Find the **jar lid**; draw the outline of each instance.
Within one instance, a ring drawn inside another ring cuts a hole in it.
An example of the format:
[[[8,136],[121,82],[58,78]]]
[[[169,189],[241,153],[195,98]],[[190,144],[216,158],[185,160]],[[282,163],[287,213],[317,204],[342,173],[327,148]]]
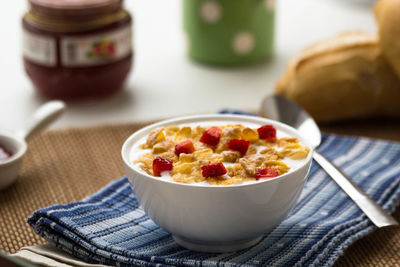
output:
[[[51,18],[64,19],[83,19],[85,20],[106,15],[119,10],[122,6],[122,0],[28,0],[32,13],[39,14],[43,16]]]
[[[30,4],[45,7],[56,9],[74,9],[89,8],[112,5],[117,4],[121,1],[119,0],[56,0],[58,1],[52,0],[29,0]]]

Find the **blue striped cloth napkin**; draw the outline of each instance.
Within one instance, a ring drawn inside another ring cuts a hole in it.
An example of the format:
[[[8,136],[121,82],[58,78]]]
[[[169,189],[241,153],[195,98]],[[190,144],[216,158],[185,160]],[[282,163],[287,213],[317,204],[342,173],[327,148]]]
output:
[[[63,205],[55,205],[36,211],[28,218],[28,222],[38,234],[61,249],[87,262],[123,266],[261,266],[331,266],[350,244],[376,229],[357,207],[314,161],[311,168],[308,180],[297,204],[288,217],[278,226],[270,232],[266,233],[262,241],[249,249],[226,254],[201,253],[188,250],[175,243],[170,234],[159,227],[148,217],[140,207],[129,185],[127,178],[120,178],[84,200]],[[320,151],[337,165],[374,199],[388,211],[393,212],[399,203],[400,197],[400,143],[390,142],[361,138],[324,135]]]

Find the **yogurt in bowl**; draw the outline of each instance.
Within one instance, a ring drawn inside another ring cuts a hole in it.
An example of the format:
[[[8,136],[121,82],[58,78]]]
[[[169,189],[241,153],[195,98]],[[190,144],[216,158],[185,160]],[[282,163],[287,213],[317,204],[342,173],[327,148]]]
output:
[[[309,144],[295,129],[278,122],[258,117],[231,115],[204,115],[173,119],[154,124],[137,131],[126,140],[122,148],[122,156],[133,191],[142,207],[151,219],[162,228],[171,233],[176,242],[185,247],[193,250],[211,252],[226,252],[246,248],[260,241],[264,233],[270,230],[282,221],[293,207],[299,196],[310,168],[312,151]],[[276,129],[276,140],[270,139],[268,132],[266,136],[256,130],[266,125]],[[166,169],[153,167],[157,157],[167,160]],[[211,130],[210,137],[206,133],[215,126],[221,130]],[[175,139],[179,131],[186,132]],[[173,168],[168,167],[168,159]],[[193,144],[187,146],[188,140]]]

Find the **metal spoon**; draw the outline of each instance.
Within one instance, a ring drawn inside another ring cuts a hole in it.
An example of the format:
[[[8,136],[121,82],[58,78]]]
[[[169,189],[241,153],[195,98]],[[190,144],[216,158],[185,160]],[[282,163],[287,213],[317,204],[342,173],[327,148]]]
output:
[[[263,100],[261,108],[262,115],[275,120],[283,122],[296,128],[301,132],[303,136],[309,140],[311,145],[316,148],[321,144],[321,133],[317,125],[310,115],[295,103],[281,96],[275,95],[270,95]],[[376,203],[356,184],[347,176],[316,150],[314,150],[313,158],[331,177],[355,203],[377,227],[393,226],[399,224],[395,219]]]

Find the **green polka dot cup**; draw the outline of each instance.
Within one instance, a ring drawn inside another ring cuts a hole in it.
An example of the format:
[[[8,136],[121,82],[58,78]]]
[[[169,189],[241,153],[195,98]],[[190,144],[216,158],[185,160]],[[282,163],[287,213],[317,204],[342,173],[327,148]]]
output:
[[[273,46],[274,24],[274,0],[183,0],[183,23],[188,45],[188,53],[191,58],[198,61],[211,64],[222,65],[242,65],[257,62],[268,58],[272,55]]]

